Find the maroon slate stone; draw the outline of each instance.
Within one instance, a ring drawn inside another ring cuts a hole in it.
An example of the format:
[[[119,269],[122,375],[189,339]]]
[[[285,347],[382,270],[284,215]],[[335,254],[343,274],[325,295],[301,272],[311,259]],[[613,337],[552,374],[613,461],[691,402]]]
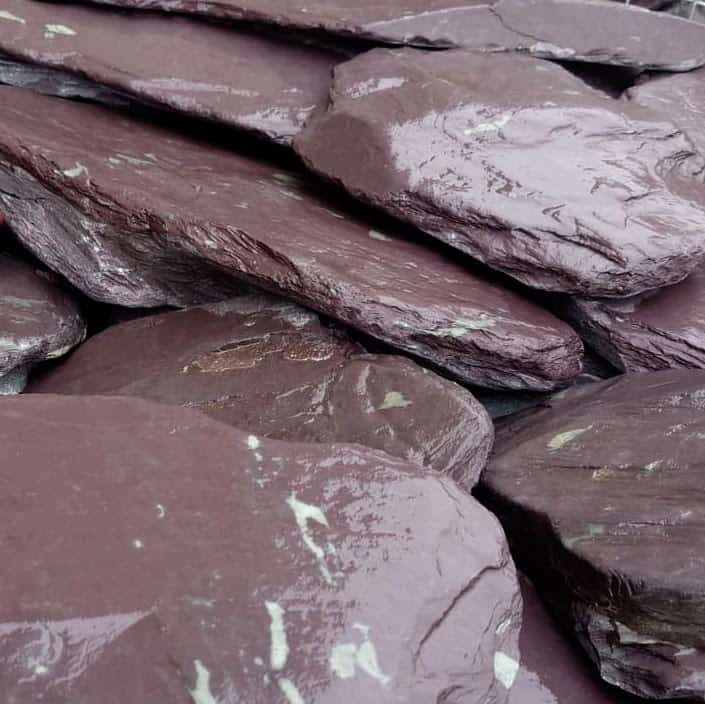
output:
[[[280,0],[92,0],[100,3],[130,8],[151,9],[200,14],[216,20],[245,20],[268,23],[290,28],[321,31],[382,42],[444,47],[462,47],[485,51],[524,51],[547,58],[679,71],[688,70],[705,64],[705,28],[670,15],[652,13],[637,7],[594,0],[394,0],[385,2],[338,0],[317,0],[303,4]]]
[[[705,69],[674,76],[656,76],[628,90],[626,95],[631,101],[662,112],[670,120],[679,126],[690,138],[699,152],[705,155]]]
[[[195,411],[136,399],[29,395],[0,400],[0,437],[5,459],[0,465],[4,513],[0,536],[0,558],[9,569],[0,584],[0,689],[6,702],[109,704],[158,701],[179,704],[289,703],[330,704],[337,702],[505,704],[517,670],[517,640],[521,602],[513,563],[497,520],[447,477],[356,445],[297,444],[260,440]]]
[[[69,294],[55,285],[50,276],[25,263],[0,252],[0,381],[6,392],[22,390],[24,369],[37,362],[61,356],[83,340],[85,333],[85,326],[77,305]]]
[[[487,413],[468,391],[402,357],[364,354],[364,349],[339,330],[324,327],[316,314],[284,301],[263,296],[250,297],[148,317],[113,326],[88,340],[65,362],[32,382],[28,391],[43,393],[117,395],[135,395],[157,401],[196,408],[223,422],[268,437],[297,442],[356,442],[449,474],[469,490],[475,485],[492,446],[493,428]]]
[[[9,225],[28,248],[95,299],[130,306],[183,305],[230,297],[242,281],[283,294],[426,360],[467,381],[492,387],[550,389],[568,384],[580,371],[581,342],[572,329],[532,303],[409,238],[337,209],[321,197],[317,184],[269,164],[116,115],[102,108],[58,100],[13,88],[0,88],[0,205],[7,211]]]
[[[703,698],[705,694],[705,612],[705,564],[702,558],[702,540],[705,511],[705,371],[672,370],[647,374],[635,374],[576,388],[555,396],[543,409],[521,414],[498,426],[495,453],[481,479],[483,499],[500,515],[519,565],[528,572],[560,621],[574,630],[606,681],[645,698]]]
[[[630,372],[654,371],[671,368],[705,368],[705,272],[701,268],[679,284],[625,299],[597,299],[573,298],[565,301],[561,306],[562,313],[580,332],[584,340],[619,369]]]
[[[430,52],[405,49],[372,51],[337,67],[329,112],[311,121],[294,144],[309,167],[343,186],[353,194],[533,287],[602,296],[624,296],[682,280],[705,257],[705,191],[701,185],[705,158],[694,154],[689,140],[659,113],[615,100],[590,87],[558,65],[519,55],[483,55],[466,51]]]
[[[335,54],[184,18],[155,15],[135,16],[78,6],[71,6],[27,0],[5,0],[0,18],[0,51],[18,60],[71,73],[144,101],[190,115],[237,127],[278,142],[288,144],[317,105],[325,104],[333,66],[340,60]]]

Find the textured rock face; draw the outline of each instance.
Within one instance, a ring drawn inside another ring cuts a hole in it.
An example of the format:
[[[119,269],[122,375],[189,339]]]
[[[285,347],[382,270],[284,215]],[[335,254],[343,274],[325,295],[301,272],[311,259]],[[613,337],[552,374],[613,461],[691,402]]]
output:
[[[452,0],[373,2],[358,2],[321,0],[301,6],[284,0],[225,0],[220,2],[191,0],[93,0],[112,5],[202,14],[214,19],[245,19],[303,29],[311,29],[365,38],[387,43],[402,43],[423,46],[463,47],[486,51],[526,51],[549,58],[681,71],[705,64],[705,29],[676,17],[652,13],[620,3],[566,0],[505,0],[484,2],[476,0]]]
[[[0,88],[0,201],[12,228],[25,245],[95,299],[129,306],[181,305],[231,297],[242,280],[295,299],[367,333],[428,360],[460,378],[483,386],[548,389],[568,384],[580,371],[581,343],[566,324],[517,295],[472,273],[461,265],[394,232],[382,231],[321,199],[315,185],[290,172],[109,113],[103,108],[50,99],[25,90]]]
[[[497,521],[449,479],[360,446],[288,444],[249,436],[195,411],[133,399],[29,395],[0,401],[0,438],[6,457],[0,468],[5,506],[0,555],[13,569],[0,586],[0,686],[6,701],[107,703],[161,701],[188,704],[378,702],[504,704],[516,675],[520,598],[513,565]]]
[[[332,68],[339,59],[331,53],[183,18],[154,15],[135,16],[84,7],[18,0],[6,0],[2,11],[15,19],[0,18],[0,52],[23,61],[72,73],[144,101],[184,113],[244,129],[281,143],[288,143],[302,127],[312,110],[326,100]]]
[[[34,363],[61,356],[84,339],[85,327],[78,307],[70,295],[54,285],[48,277],[29,265],[0,252],[0,383],[9,391],[18,391],[23,386],[24,368]],[[14,372],[13,377],[3,380],[4,376]]]
[[[700,264],[705,252],[705,193],[701,185],[705,159],[694,153],[692,143],[664,116],[635,105],[616,101],[590,87],[558,65],[519,55],[483,55],[465,51],[429,52],[402,50],[375,50],[336,68],[331,107],[321,118],[312,120],[294,144],[308,165],[356,195],[533,287],[602,296],[623,296],[679,281]]]
[[[590,345],[619,369],[631,372],[640,372],[682,367],[689,368],[705,368],[705,273],[700,269],[678,284],[655,291],[624,299],[595,299],[573,298],[562,303],[562,311]]]
[[[110,328],[89,340],[65,362],[29,385],[32,392],[69,394],[136,395],[157,401],[196,408],[219,420],[266,437],[303,442],[355,442],[449,473],[468,489],[473,487],[487,459],[493,436],[492,423],[483,408],[467,390],[417,366],[406,358],[383,355],[368,355],[341,331],[325,328],[314,313],[275,298],[244,297],[230,301],[131,321]]]
[[[482,478],[483,497],[499,514],[519,563],[528,571],[563,623],[571,625],[606,681],[646,698],[704,698],[705,653],[704,572],[701,541],[705,511],[702,491],[705,429],[705,372],[672,370],[645,375],[635,374],[570,390],[539,411],[518,416],[497,428],[496,452]]]
[[[705,69],[674,76],[657,76],[628,90],[627,97],[632,101],[661,112],[688,134],[700,153],[705,155]]]

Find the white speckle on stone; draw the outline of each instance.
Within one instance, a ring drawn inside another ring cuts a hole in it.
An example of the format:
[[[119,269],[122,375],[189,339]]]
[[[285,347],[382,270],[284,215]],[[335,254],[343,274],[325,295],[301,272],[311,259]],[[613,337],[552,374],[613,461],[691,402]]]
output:
[[[371,239],[382,241],[390,241],[393,239],[375,230],[369,230],[368,235]]]
[[[312,552],[318,561],[320,569],[326,583],[333,584],[333,580],[325,561],[325,551],[318,545],[314,541],[307,523],[312,520],[326,527],[330,527],[328,521],[324,513],[319,507],[299,501],[293,492],[287,500],[287,503],[294,513],[296,522],[301,532],[304,543],[308,549]]]
[[[579,428],[565,431],[556,435],[548,442],[547,447],[551,450],[557,450],[562,448],[586,432],[592,429],[593,425],[591,425],[584,428]]]
[[[45,666],[45,665],[39,664],[35,666],[33,670],[33,674],[37,676],[42,676],[48,673],[49,671],[48,667]]]
[[[516,678],[519,668],[519,663],[513,658],[502,652],[496,652],[494,658],[494,669],[495,677],[508,691],[512,687]]]
[[[405,398],[401,392],[394,391],[390,391],[386,393],[382,406],[381,404],[378,410],[385,410],[395,408],[406,408],[414,403]]]
[[[260,666],[260,667],[264,665],[264,661],[259,657],[255,657],[254,660],[255,665]]]
[[[196,671],[196,681],[194,689],[188,691],[195,704],[219,704],[217,699],[213,695],[210,688],[210,671],[203,665],[201,661],[197,659],[194,663]]]
[[[46,24],[45,26],[46,32],[50,35],[76,36],[76,31],[70,28],[64,25],[58,24]]]
[[[507,630],[511,624],[511,618],[507,618],[498,625],[495,631],[496,635],[503,635]]]
[[[296,685],[288,678],[280,678],[278,682],[280,689],[290,704],[306,704]]]
[[[132,543],[134,548],[140,550],[138,549],[143,549],[144,545],[143,541],[139,539],[135,539]]]
[[[479,124],[473,127],[464,130],[464,134],[468,135],[498,131],[508,124],[512,117],[511,113],[503,113],[500,117],[493,121]]]
[[[247,444],[250,449],[255,450],[259,448],[260,444],[259,438],[257,436],[253,435],[249,435],[247,438]]]
[[[490,317],[483,314],[474,320],[466,319],[456,320],[450,327],[442,329],[439,332],[455,338],[463,337],[469,332],[486,329],[494,326],[496,321]]]
[[[166,514],[166,510],[162,504],[156,504],[157,513],[157,517],[160,519],[164,518]]]
[[[85,166],[77,162],[76,161],[76,166],[70,169],[62,171],[63,175],[69,178],[76,178],[84,173],[87,174],[88,172]]]
[[[265,605],[270,617],[270,664],[273,670],[279,670],[284,667],[288,658],[289,650],[284,623],[284,610],[278,603],[266,601]]]
[[[3,20],[15,22],[22,24],[26,24],[26,20],[13,14],[8,11],[4,10],[0,10],[0,20]]]
[[[346,643],[336,645],[332,650],[329,662],[330,670],[342,679],[350,679],[355,676],[357,668],[361,670],[384,686],[389,684],[391,677],[385,674],[380,667],[377,652],[374,644],[369,637],[369,627],[362,624],[354,624],[356,629],[363,633],[364,639],[362,644]]]

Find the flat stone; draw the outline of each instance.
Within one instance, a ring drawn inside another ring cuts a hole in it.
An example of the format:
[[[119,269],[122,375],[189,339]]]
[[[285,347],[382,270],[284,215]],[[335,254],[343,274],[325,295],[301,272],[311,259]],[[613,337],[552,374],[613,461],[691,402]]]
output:
[[[647,374],[635,374],[572,389],[546,403],[542,409],[519,415],[498,426],[494,455],[481,481],[483,500],[496,511],[503,523],[519,565],[526,570],[560,622],[573,629],[606,681],[639,696],[652,699],[705,698],[705,617],[702,606],[705,595],[705,569],[701,552],[705,505],[702,488],[705,445],[705,371],[671,370]]]
[[[77,304],[69,294],[54,283],[49,275],[28,264],[0,252],[0,383],[8,392],[21,390],[27,367],[38,362],[59,357],[81,342],[85,335],[85,326]]]
[[[250,436],[194,410],[125,398],[28,395],[0,400],[0,433],[4,518],[0,536],[0,558],[10,569],[0,584],[0,688],[7,701],[106,704],[157,701],[191,704],[278,702],[328,704],[336,702],[418,703],[441,700],[466,704],[505,704],[516,675],[521,601],[514,567],[497,520],[449,478],[358,445],[291,444]]]
[[[329,52],[175,16],[151,15],[137,16],[85,7],[18,0],[5,0],[0,18],[0,52],[10,57],[45,68],[58,69],[154,105],[246,130],[276,142],[288,144],[317,106],[325,104],[332,70],[341,57]],[[103,97],[97,88],[93,96],[113,102],[111,94]],[[83,97],[87,91],[79,82],[76,95]],[[60,84],[64,94],[71,94],[65,84]]]
[[[705,273],[702,269],[693,273],[685,280],[672,286],[624,299],[602,299],[570,298],[561,305],[562,314],[579,330],[584,340],[620,370],[631,372],[653,371],[671,368],[705,368]]]
[[[505,388],[549,389],[567,385],[580,371],[581,342],[571,328],[531,302],[416,241],[410,232],[403,234],[341,210],[323,198],[319,185],[300,174],[112,113],[100,107],[53,99],[25,90],[0,87],[0,205],[7,213],[9,226],[30,250],[94,299],[127,306],[187,305],[232,297],[245,282],[287,296],[366,333],[427,360],[455,376],[478,385]]]
[[[483,51],[522,51],[546,58],[678,71],[689,70],[705,64],[705,28],[680,18],[621,3],[596,0],[398,0],[382,3],[369,1],[352,3],[348,0],[319,0],[302,5],[282,0],[94,0],[92,1],[129,8],[150,9],[200,14],[215,20],[245,20],[268,23],[290,28],[312,30],[373,40],[378,42],[440,47],[463,47]]]
[[[355,442],[448,473],[469,490],[474,486],[491,450],[493,430],[489,416],[471,393],[402,357],[367,354],[341,330],[324,326],[316,314],[286,301],[261,296],[240,298],[230,301],[142,318],[111,327],[87,341],[66,362],[34,380],[28,391],[42,393],[138,396],[161,402],[196,408],[221,421],[263,436],[298,442]]]
[[[705,251],[705,192],[701,184],[705,158],[694,153],[691,142],[659,113],[613,99],[586,84],[559,65],[516,54],[480,54],[466,51],[428,52],[401,50],[374,50],[337,67],[329,111],[311,122],[294,142],[308,166],[364,200],[535,288],[603,296],[625,296],[679,281],[701,264]]]
[[[629,89],[626,94],[628,99],[639,104],[662,112],[668,119],[676,124],[688,135],[699,152],[705,155],[705,69],[676,75],[657,75]]]

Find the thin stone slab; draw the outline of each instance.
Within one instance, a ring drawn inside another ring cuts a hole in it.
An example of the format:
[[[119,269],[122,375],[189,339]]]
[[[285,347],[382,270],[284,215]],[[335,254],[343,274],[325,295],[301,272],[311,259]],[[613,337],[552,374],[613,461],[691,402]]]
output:
[[[240,128],[280,143],[288,144],[317,106],[325,104],[333,66],[341,59],[336,54],[275,39],[179,17],[156,15],[129,15],[87,7],[23,0],[4,0],[0,14],[0,52],[14,59],[76,75],[143,101],[189,115]]]
[[[268,437],[297,442],[352,442],[379,449],[450,475],[469,490],[475,485],[492,446],[493,430],[489,416],[471,393],[402,357],[368,354],[341,330],[325,327],[316,314],[281,299],[250,297],[143,318],[116,325],[91,338],[65,362],[32,381],[29,392],[137,396],[157,401],[196,408],[223,422]]]
[[[699,265],[705,255],[705,191],[701,183],[705,159],[694,153],[692,143],[659,113],[613,99],[590,87],[557,64],[519,55],[485,55],[464,51],[374,50],[337,67],[328,113],[311,121],[294,145],[309,167],[346,188],[349,192],[533,287],[588,295],[623,296],[679,281]]]
[[[69,293],[58,287],[47,274],[28,264],[0,252],[0,384],[5,375],[16,372],[12,378],[5,380],[8,389],[21,389],[26,367],[38,362],[62,356],[85,338],[85,326],[78,305]]]
[[[705,28],[670,15],[653,13],[642,8],[599,0],[438,0],[394,0],[390,2],[351,2],[347,0],[321,0],[299,4],[284,0],[92,0],[101,3],[130,8],[151,9],[200,14],[214,20],[247,20],[272,24],[288,28],[321,31],[386,43],[408,44],[427,47],[463,47],[483,51],[523,51],[547,58],[676,71],[690,70],[705,63]]]
[[[119,704],[156,701],[180,704],[399,702],[418,704],[440,700],[460,704],[505,704],[516,675],[521,604],[515,570],[498,521],[447,477],[356,445],[293,444],[266,440],[236,430],[197,411],[137,399],[27,395],[0,400],[0,441],[5,457],[0,466],[4,514],[0,535],[0,558],[10,569],[0,584],[0,688],[6,701]]]
[[[293,172],[123,117],[99,107],[48,98],[29,91],[0,87],[0,204],[6,211],[10,227],[28,248],[96,300],[131,306],[185,305],[231,297],[243,281],[286,295],[366,333],[427,360],[465,381],[491,387],[545,389],[567,385],[580,371],[581,342],[573,330],[536,305],[416,241],[338,209],[322,198],[318,185]]]
[[[705,371],[672,370],[648,374],[634,374],[569,390],[544,405],[498,426],[494,456],[481,479],[483,501],[495,510],[503,523],[519,565],[528,572],[562,624],[573,629],[606,681],[641,697],[661,699],[705,697],[705,612],[705,564],[701,556],[705,504],[703,488],[705,457]]]
[[[599,299],[571,298],[560,305],[561,312],[580,333],[584,340],[621,371],[642,372],[674,368],[705,369],[705,273],[702,269],[693,273],[685,280],[672,286],[625,299]]]

